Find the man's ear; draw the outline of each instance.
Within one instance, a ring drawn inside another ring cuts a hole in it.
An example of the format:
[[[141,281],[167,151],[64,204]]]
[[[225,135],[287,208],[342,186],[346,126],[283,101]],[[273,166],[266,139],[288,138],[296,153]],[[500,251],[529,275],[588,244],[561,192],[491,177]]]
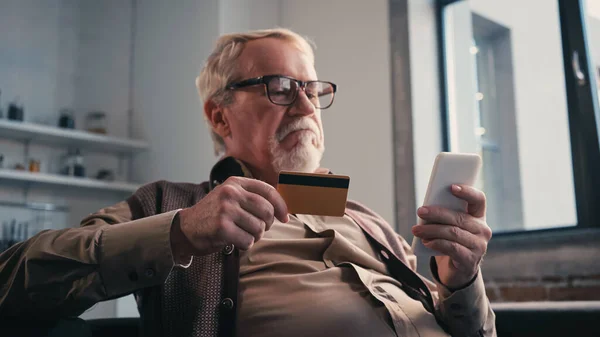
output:
[[[230,135],[231,131],[229,122],[221,106],[216,104],[213,100],[209,100],[204,103],[204,110],[205,116],[215,133],[222,137],[223,139]]]

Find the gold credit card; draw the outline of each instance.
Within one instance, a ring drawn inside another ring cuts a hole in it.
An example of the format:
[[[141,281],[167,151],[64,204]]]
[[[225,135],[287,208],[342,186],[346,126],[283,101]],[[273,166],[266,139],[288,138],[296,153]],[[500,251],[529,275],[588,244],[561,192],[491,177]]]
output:
[[[277,189],[287,204],[289,214],[305,214],[331,216],[336,216],[340,217],[344,215],[350,178],[346,176],[327,174],[305,173],[286,171],[280,171]]]

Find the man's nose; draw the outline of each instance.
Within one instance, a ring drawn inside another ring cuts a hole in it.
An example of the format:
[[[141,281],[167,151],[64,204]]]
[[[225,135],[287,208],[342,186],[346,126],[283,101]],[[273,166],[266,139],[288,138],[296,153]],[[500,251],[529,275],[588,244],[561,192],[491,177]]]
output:
[[[289,115],[294,116],[306,116],[311,115],[315,113],[315,107],[308,97],[303,89],[300,89],[298,93],[296,100],[289,110]]]

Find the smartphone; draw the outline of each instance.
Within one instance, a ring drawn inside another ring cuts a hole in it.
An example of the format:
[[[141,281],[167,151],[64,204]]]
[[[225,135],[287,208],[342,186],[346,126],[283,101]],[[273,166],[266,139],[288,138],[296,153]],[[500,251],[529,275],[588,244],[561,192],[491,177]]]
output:
[[[467,212],[467,202],[454,196],[451,192],[451,185],[457,184],[473,186],[477,180],[479,173],[481,169],[482,161],[480,156],[476,154],[442,152],[436,156],[423,204],[423,206],[441,206],[456,211],[463,212]],[[414,236],[412,244],[412,248],[416,256],[438,256],[442,254],[424,246],[420,238]],[[423,219],[418,218],[417,224],[426,224]]]

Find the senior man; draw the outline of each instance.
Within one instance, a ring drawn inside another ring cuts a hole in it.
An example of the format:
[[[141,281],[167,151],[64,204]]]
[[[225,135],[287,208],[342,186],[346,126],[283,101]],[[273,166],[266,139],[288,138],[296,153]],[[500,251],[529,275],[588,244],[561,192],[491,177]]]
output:
[[[319,166],[324,149],[324,135],[320,114],[333,103],[337,85],[317,78],[311,45],[299,35],[286,29],[276,29],[221,36],[196,81],[220,161],[212,169],[209,181],[201,184],[159,181],[144,186],[128,199],[84,218],[79,228],[43,232],[0,255],[0,316],[40,315],[47,318],[79,315],[97,302],[135,293],[145,336],[448,336],[495,336],[495,318],[485,294],[479,265],[492,233],[485,221],[485,198],[483,192],[467,186],[453,186],[453,194],[469,202],[468,215],[436,207],[419,208],[418,215],[432,224],[413,227],[413,233],[424,240],[425,245],[444,254],[429,261],[434,283],[415,273],[416,259],[407,243],[378,215],[358,203],[349,201],[343,218],[288,213],[285,202],[275,189],[280,170],[328,173]]]

